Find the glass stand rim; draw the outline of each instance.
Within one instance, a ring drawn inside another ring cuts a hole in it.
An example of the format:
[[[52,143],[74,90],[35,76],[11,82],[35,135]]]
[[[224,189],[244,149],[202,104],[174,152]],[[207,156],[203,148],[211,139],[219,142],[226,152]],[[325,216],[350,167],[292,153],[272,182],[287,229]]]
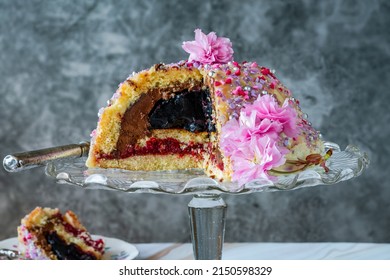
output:
[[[345,150],[341,150],[337,144],[329,142],[325,142],[326,149],[333,149],[333,155],[325,162],[330,171],[326,172],[321,166],[310,167],[303,171],[287,175],[277,176],[277,180],[270,180],[259,178],[241,186],[233,182],[219,182],[206,176],[201,169],[193,169],[166,171],[131,171],[115,169],[89,168],[85,166],[85,157],[60,161],[50,162],[46,167],[45,173],[56,180],[60,184],[69,184],[87,189],[96,189],[113,190],[128,193],[161,193],[191,195],[203,193],[226,194],[243,194],[257,192],[267,192],[291,190],[306,187],[310,187],[318,185],[330,185],[359,176],[369,166],[369,159],[366,153],[362,151],[357,147],[352,145],[347,146]]]

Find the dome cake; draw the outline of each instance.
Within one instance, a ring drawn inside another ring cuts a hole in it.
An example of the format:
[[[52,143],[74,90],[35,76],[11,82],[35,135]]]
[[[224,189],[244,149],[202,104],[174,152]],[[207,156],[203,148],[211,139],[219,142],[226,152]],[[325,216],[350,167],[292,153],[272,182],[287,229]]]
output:
[[[301,170],[312,165],[322,165],[326,170],[325,161],[327,155],[318,131],[313,128],[300,108],[299,101],[292,97],[291,92],[278,79],[273,71],[254,62],[237,62],[233,60],[233,49],[229,39],[217,36],[213,31],[207,35],[197,28],[195,32],[195,41],[183,42],[183,49],[190,54],[188,60],[170,64],[157,64],[146,70],[133,74],[124,81],[113,96],[108,102],[108,106],[100,110],[97,128],[92,133],[90,153],[86,163],[88,167],[115,168],[131,170],[170,170],[194,168],[203,168],[208,176],[220,181],[233,182],[243,185],[254,179],[263,178],[274,180],[276,176]]]

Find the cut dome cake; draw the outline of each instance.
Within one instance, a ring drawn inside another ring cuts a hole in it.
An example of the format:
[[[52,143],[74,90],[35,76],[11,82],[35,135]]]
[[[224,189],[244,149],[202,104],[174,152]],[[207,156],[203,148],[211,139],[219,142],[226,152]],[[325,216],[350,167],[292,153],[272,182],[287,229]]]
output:
[[[67,211],[63,216],[58,209],[45,208],[37,207],[22,219],[21,224],[18,228],[19,252],[29,259],[39,259],[43,260],[47,259],[56,260],[101,260],[104,253],[104,241],[101,239],[94,240],[88,232],[86,228],[82,225],[75,213],[71,211]]]
[[[232,181],[242,185],[258,178],[274,179],[276,175],[295,172],[312,165],[321,165],[326,168],[324,163],[327,156],[318,132],[313,129],[306,116],[300,109],[298,100],[293,98],[290,91],[278,80],[273,71],[254,62],[245,62],[239,63],[233,60],[230,39],[218,37],[212,32],[205,36],[198,28],[195,32],[195,41],[183,42],[183,48],[191,54],[188,60],[170,64],[157,64],[148,69],[132,75],[123,82],[108,103],[108,107],[100,109],[98,126],[92,133],[90,152],[86,163],[88,167],[115,168],[133,170],[171,170],[193,168],[203,168],[207,175],[220,181]]]

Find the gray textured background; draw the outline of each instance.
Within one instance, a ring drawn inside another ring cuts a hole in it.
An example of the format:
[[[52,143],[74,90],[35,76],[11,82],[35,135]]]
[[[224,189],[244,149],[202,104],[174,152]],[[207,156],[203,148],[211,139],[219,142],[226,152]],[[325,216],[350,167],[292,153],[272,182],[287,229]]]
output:
[[[332,186],[311,188],[288,192],[268,193],[224,197],[229,206],[226,229],[226,241],[295,241],[390,242],[389,129],[389,97],[390,49],[389,44],[390,6],[388,1],[206,1],[201,4],[196,1],[0,1],[0,130],[1,158],[10,153],[88,140],[90,132],[96,125],[98,111],[129,73],[146,68],[157,62],[172,62],[187,58],[187,54],[181,49],[181,41],[193,39],[193,30],[198,27],[232,39],[236,61],[253,60],[276,70],[278,76],[296,95],[316,128],[320,129],[326,139],[339,143],[342,148],[351,143],[368,152],[372,162],[370,168],[361,177]],[[0,169],[0,239],[15,236],[20,219],[36,206],[48,206],[74,210],[91,232],[135,242],[189,241],[189,227],[186,207],[191,196],[151,195],[147,194],[125,195],[120,193],[103,191],[86,191],[65,185],[57,185],[39,169],[11,175]]]

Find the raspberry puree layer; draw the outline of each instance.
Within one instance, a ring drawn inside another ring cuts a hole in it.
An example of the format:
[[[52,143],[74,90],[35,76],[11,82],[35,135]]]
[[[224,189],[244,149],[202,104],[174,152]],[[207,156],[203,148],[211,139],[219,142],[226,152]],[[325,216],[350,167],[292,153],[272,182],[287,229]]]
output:
[[[166,138],[162,139],[153,137],[147,141],[145,146],[129,145],[122,151],[119,154],[115,153],[98,155],[98,159],[106,159],[127,158],[132,156],[153,155],[160,155],[177,154],[182,156],[187,155],[191,155],[197,157],[204,151],[204,145],[201,143],[197,143],[193,142],[185,143],[179,141],[173,138]]]

